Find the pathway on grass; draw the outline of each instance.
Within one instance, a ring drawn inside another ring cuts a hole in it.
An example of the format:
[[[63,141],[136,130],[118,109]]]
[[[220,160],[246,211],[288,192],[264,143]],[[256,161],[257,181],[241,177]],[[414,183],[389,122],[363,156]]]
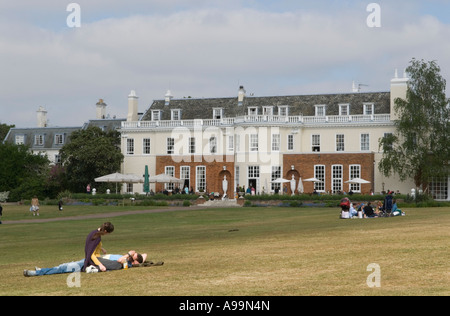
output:
[[[117,217],[127,215],[143,214],[152,213],[156,213],[173,211],[188,210],[197,210],[203,208],[195,206],[194,207],[190,207],[173,207],[161,209],[143,210],[128,211],[108,213],[95,214],[75,216],[61,217],[55,218],[43,219],[36,217],[32,219],[7,221],[2,221],[2,224],[24,224],[33,223],[54,222],[58,221],[79,220],[87,219],[104,218]]]

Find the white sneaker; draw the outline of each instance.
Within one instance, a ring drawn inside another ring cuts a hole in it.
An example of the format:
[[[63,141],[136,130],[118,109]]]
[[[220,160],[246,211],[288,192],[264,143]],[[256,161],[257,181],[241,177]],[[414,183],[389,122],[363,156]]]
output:
[[[86,268],[86,273],[97,273],[98,271],[98,269],[94,266],[92,265]]]

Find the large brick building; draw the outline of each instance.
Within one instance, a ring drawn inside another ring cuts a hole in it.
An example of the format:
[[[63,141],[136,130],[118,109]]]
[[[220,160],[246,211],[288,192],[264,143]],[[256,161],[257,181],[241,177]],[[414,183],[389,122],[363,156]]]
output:
[[[147,164],[151,175],[165,173],[183,179],[185,185],[197,192],[201,190],[223,194],[222,182],[225,175],[228,182],[227,193],[231,197],[237,186],[254,187],[257,193],[271,193],[283,184],[272,183],[276,178],[294,179],[297,193],[300,180],[315,177],[322,182],[302,182],[305,193],[315,189],[319,192],[381,192],[388,189],[408,193],[414,187],[413,182],[400,182],[395,177],[387,178],[380,174],[377,167],[382,155],[379,148],[379,139],[390,133],[394,133],[394,99],[398,97],[405,98],[408,79],[395,77],[391,82],[390,91],[365,93],[357,92],[338,94],[275,96],[259,97],[247,96],[242,85],[235,97],[194,99],[190,98],[174,99],[169,90],[164,99],[154,101],[144,113],[138,114],[138,98],[133,90],[129,97],[128,120],[121,123],[122,151],[125,157],[122,172],[142,174]],[[350,184],[345,182],[354,178],[364,178],[371,184]],[[142,192],[142,183],[126,188],[131,192]],[[163,189],[163,185],[153,185],[152,190],[159,191]],[[287,183],[287,190],[291,193],[291,185]]]

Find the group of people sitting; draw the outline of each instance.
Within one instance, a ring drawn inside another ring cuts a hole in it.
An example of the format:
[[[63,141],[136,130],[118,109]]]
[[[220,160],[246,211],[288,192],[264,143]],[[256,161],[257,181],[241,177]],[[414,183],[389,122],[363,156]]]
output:
[[[383,204],[381,201],[374,204],[373,206],[371,202],[357,204],[359,203],[354,204],[346,197],[341,200],[340,206],[341,206],[340,218],[345,219],[354,218],[371,218],[382,217],[399,216],[405,214],[398,207],[396,199],[394,199],[390,191],[385,198]]]

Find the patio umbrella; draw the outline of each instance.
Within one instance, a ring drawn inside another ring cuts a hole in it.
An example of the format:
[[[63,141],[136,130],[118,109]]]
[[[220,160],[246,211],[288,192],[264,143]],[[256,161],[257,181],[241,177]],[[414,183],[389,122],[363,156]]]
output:
[[[367,184],[372,182],[359,178],[355,178],[350,180],[349,180],[344,183],[357,184]]]
[[[145,165],[144,183],[144,184],[143,188],[144,192],[148,194],[150,190],[149,187],[149,178],[148,167],[149,166]]]
[[[143,182],[143,178],[140,177],[134,174],[130,174],[112,173],[114,174],[110,174],[103,176],[95,178],[95,182],[99,182],[116,183],[116,194],[117,192],[117,183],[136,183]]]
[[[184,183],[184,180],[165,174],[160,174],[148,178],[149,183]]]
[[[302,181],[307,182],[321,183],[323,182],[322,180],[315,178],[309,178]]]
[[[271,181],[271,183],[288,183],[291,181],[286,179],[281,178],[277,178],[276,180]]]

